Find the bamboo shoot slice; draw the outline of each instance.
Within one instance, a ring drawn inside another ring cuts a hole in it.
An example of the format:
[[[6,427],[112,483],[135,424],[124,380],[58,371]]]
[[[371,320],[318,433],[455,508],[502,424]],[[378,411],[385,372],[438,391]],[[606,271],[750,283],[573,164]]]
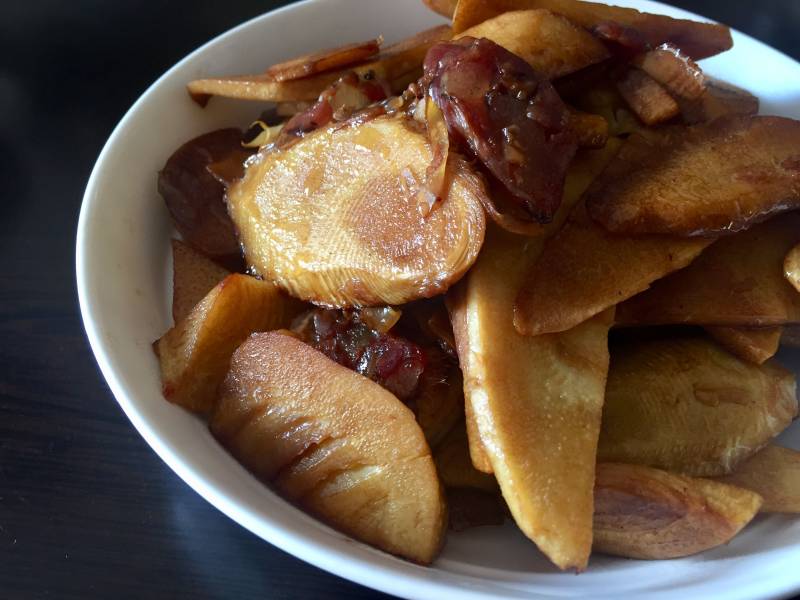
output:
[[[442,293],[465,273],[477,257],[484,236],[483,184],[466,163],[454,154],[448,164],[449,188],[443,201],[426,217],[419,212],[415,196],[433,156],[428,142],[405,118],[385,116],[356,125],[318,130],[281,152],[262,151],[257,161],[249,166],[244,178],[228,191],[228,204],[232,219],[237,226],[248,263],[262,276],[273,281],[296,297],[329,306],[395,305]]]

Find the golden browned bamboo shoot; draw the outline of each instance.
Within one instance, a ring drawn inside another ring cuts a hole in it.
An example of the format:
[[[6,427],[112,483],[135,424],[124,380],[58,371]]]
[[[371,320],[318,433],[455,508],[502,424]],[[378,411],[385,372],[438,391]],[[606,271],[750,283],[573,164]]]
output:
[[[745,489],[713,481],[686,477],[651,468],[628,464],[602,463],[597,466],[597,478],[595,492],[594,549],[601,552],[629,558],[650,559],[667,559],[691,555],[726,543],[736,535],[757,513],[762,501],[759,495]]]
[[[800,121],[779,117],[737,115],[694,126],[677,126],[642,135],[632,134],[614,160],[587,193],[586,203],[590,216],[608,230],[616,233],[655,234],[672,234],[686,236],[705,236],[728,235],[745,229],[774,215],[800,206]]]
[[[232,454],[256,475],[274,484],[280,492],[336,528],[364,542],[422,564],[431,563],[441,547],[446,520],[444,500],[428,445],[411,411],[392,394],[370,380],[338,364],[306,344],[279,331],[251,336],[235,353],[210,425],[213,433]]]
[[[800,294],[784,279],[782,267],[785,255],[800,239],[800,215],[793,213],[776,217],[745,232],[719,240],[711,246],[690,266],[655,283],[652,288],[620,305],[617,314],[617,323],[630,325],[681,324],[709,325],[733,327],[769,327],[800,322]]]
[[[266,74],[276,81],[284,81],[303,78],[320,73],[336,70],[359,63],[365,62],[371,57],[379,53],[382,39],[376,38],[365,42],[353,43],[304,55],[273,65],[267,69]]]
[[[723,347],[741,359],[758,364],[762,364],[777,353],[783,329],[782,327],[773,327],[756,329],[723,327],[705,327],[706,331]]]
[[[457,33],[504,12],[518,10],[545,9],[564,16],[578,25],[590,30],[602,23],[612,21],[637,30],[652,47],[668,42],[673,44],[695,60],[705,58],[730,49],[733,44],[729,28],[721,25],[671,18],[666,16],[640,12],[634,9],[576,0],[459,0],[453,16],[453,31]]]
[[[291,320],[302,308],[302,304],[286,296],[273,284],[243,274],[232,274],[221,281],[180,321],[154,344],[160,363],[163,394],[167,400],[197,412],[207,412],[213,407],[219,386],[226,375],[232,353],[251,333],[288,326]]]
[[[594,479],[594,462],[607,366],[607,335],[612,316],[608,312],[571,331],[551,336],[523,337],[514,330],[511,309],[516,291],[528,265],[541,249],[543,238],[528,238],[493,229],[477,263],[465,279],[460,292],[448,298],[465,389],[465,397],[485,452],[513,517],[523,532],[560,568],[584,569],[591,549],[592,488]],[[586,151],[568,174],[564,200],[564,214],[612,154],[605,150]],[[562,213],[554,220],[554,228],[564,221]]]
[[[229,271],[203,255],[194,250],[188,245],[178,240],[172,240],[173,262],[173,294],[172,309],[173,319],[176,324],[187,316],[191,311],[206,295],[212,289],[229,274]]]
[[[281,152],[263,151],[241,180],[228,191],[229,212],[238,229],[247,261],[261,276],[273,281],[296,297],[331,306],[393,305],[440,294],[461,277],[473,263],[482,244],[485,225],[482,196],[486,193],[482,183],[468,164],[453,153],[448,163],[449,184],[442,202],[426,217],[419,210],[415,199],[433,155],[428,140],[403,117],[378,117],[358,125],[318,130]]]
[[[323,90],[352,70],[361,76],[367,74],[387,81],[394,93],[400,93],[421,74],[422,63],[429,48],[437,42],[451,37],[450,26],[442,25],[424,31],[386,47],[375,60],[353,67],[324,72],[300,79],[277,81],[267,74],[228,76],[195,80],[187,84],[187,90],[194,99],[203,105],[214,95],[247,100],[279,102],[306,102],[315,101]]]
[[[563,17],[546,10],[522,10],[503,13],[465,30],[456,37],[470,36],[476,38],[487,38],[526,61],[542,78],[553,79],[564,76],[604,60],[609,57],[609,52],[603,44],[589,33]]]
[[[741,361],[705,338],[687,338],[621,343],[613,348],[598,453],[599,460],[643,464],[695,476],[712,476],[728,473],[785,429],[798,413],[794,375],[770,361],[760,366]]]
[[[563,229],[547,242],[539,259],[533,263],[518,293],[514,308],[514,323],[517,331],[525,335],[536,335],[567,330],[625,299],[645,290],[655,281],[676,270],[683,268],[699,255],[712,240],[682,238],[674,236],[634,236],[612,235],[588,218],[581,202],[575,209]]]
[[[639,68],[668,90],[672,94],[686,100],[697,100],[705,93],[705,77],[698,65],[678,48],[670,44],[664,44],[645,53],[632,62]]]

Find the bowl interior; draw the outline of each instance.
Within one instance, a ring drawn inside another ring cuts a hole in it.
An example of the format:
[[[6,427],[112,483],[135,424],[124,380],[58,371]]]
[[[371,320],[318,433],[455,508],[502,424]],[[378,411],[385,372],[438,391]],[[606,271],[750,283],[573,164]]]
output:
[[[263,108],[261,104],[215,99],[203,110],[188,98],[184,86],[191,79],[213,75],[260,72],[271,63],[312,50],[383,34],[389,42],[443,21],[416,0],[308,0],[250,21],[210,42],[179,63],[147,90],[116,128],[98,160],[86,190],[78,231],[77,270],[81,309],[93,350],[115,397],[144,438],[176,472],[211,503],[257,535],[311,563],[345,577],[388,592],[413,597],[459,597],[606,595],[619,598],[644,593],[724,593],[733,599],[777,595],[800,587],[800,575],[789,565],[800,558],[800,519],[761,517],[729,545],[693,558],[648,563],[593,556],[589,571],[578,577],[557,572],[513,526],[480,528],[450,536],[443,555],[432,568],[419,567],[384,554],[339,534],[280,499],[246,472],[215,442],[202,421],[162,399],[158,367],[150,346],[170,325],[171,271],[169,243],[173,228],[156,188],[156,173],[177,146],[201,133],[229,125],[246,126]],[[800,118],[800,65],[743,34],[735,34],[735,50],[702,63],[707,73],[747,89],[762,98],[762,112]],[[620,4],[682,17],[689,14],[654,2],[616,0]],[[780,441],[800,449],[800,429],[795,425]],[[788,354],[783,361],[796,371],[800,365],[797,355]]]

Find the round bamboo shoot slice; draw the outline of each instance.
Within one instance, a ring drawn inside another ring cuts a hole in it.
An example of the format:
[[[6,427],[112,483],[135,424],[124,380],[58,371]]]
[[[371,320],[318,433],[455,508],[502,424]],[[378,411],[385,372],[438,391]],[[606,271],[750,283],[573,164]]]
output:
[[[384,116],[356,125],[334,127],[316,131],[284,151],[262,152],[228,194],[229,210],[240,235],[248,262],[257,273],[277,283],[294,296],[324,305],[341,307],[398,304],[443,293],[474,263],[483,241],[486,220],[481,202],[486,193],[481,180],[462,159],[455,155],[448,161],[448,183],[441,202],[425,217],[418,207],[417,190],[424,184],[426,171],[433,155],[426,137],[406,118]]]

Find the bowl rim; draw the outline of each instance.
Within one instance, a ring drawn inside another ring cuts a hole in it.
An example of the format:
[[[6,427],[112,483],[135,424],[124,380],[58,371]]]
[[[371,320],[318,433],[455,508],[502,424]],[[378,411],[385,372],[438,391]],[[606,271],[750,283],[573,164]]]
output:
[[[257,22],[285,13],[320,5],[327,0],[300,0],[253,17],[209,40],[185,56],[161,75],[142,92],[113,129],[97,158],[88,179],[79,214],[75,244],[76,283],[81,316],[89,343],[100,370],[115,399],[138,432],[162,460],[187,484],[213,506],[238,524],[281,550],[330,573],[389,594],[401,594],[417,598],[468,598],[483,599],[497,596],[497,587],[487,588],[480,577],[459,573],[444,573],[446,580],[436,576],[436,569],[423,567],[386,555],[392,561],[372,562],[351,553],[343,553],[332,539],[324,541],[311,539],[262,514],[255,515],[224,490],[209,482],[180,456],[149,424],[132,399],[137,393],[122,382],[110,357],[94,316],[96,301],[90,294],[90,282],[95,275],[90,272],[87,258],[91,250],[88,243],[90,222],[104,165],[111,151],[140,108],[164,81],[210,47],[234,38]],[[763,577],[760,586],[761,598],[785,597],[800,590],[800,572],[795,579],[786,578],[783,569],[787,557],[772,561],[773,568],[761,574],[782,572],[784,577]],[[654,0],[596,0],[604,3],[635,4],[640,8],[660,12],[667,9],[688,19],[711,22],[709,18]],[[733,36],[754,43],[798,65],[795,60],[784,53],[731,27]],[[752,598],[753,589],[743,587],[735,597]],[[525,591],[525,597],[550,598],[549,594]],[[613,598],[617,595],[601,593],[595,597]],[[455,586],[452,578],[459,578],[463,585]],[[517,588],[508,588],[508,593],[522,591]],[[777,559],[778,549],[763,554],[775,554]]]

